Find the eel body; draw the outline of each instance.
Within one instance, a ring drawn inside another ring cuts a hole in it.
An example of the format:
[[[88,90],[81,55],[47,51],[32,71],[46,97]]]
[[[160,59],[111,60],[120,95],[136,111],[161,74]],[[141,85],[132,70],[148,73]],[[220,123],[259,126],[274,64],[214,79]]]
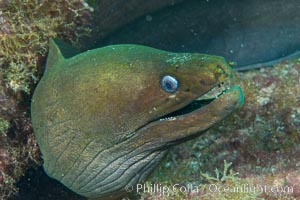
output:
[[[88,51],[67,59],[62,56],[59,48],[54,41],[50,39],[50,50],[44,75],[40,81],[33,95],[31,109],[32,122],[34,130],[44,161],[43,167],[49,176],[59,181],[74,192],[89,198],[112,198],[122,195],[127,184],[133,185],[144,180],[166,153],[169,146],[179,143],[184,139],[191,138],[202,132],[221,120],[238,108],[243,104],[243,92],[239,86],[230,84],[233,73],[227,62],[221,57],[195,53],[173,53],[137,45],[113,45]],[[197,101],[214,94],[214,99],[206,106],[197,106]]]

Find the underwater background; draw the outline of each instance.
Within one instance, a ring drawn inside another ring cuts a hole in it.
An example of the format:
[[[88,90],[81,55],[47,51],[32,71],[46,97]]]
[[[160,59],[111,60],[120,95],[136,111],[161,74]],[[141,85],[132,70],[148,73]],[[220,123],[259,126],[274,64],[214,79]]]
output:
[[[128,43],[140,44],[175,52],[197,52],[220,55],[233,63],[236,74],[245,94],[245,104],[241,109],[197,138],[172,148],[169,154],[148,179],[146,184],[150,187],[155,184],[187,186],[189,184],[197,185],[202,189],[200,193],[178,191],[167,196],[156,193],[147,192],[138,194],[128,194],[131,199],[191,199],[201,197],[201,199],[300,199],[300,57],[298,52],[300,48],[300,2],[296,0],[279,1],[237,0],[222,1],[218,0],[152,0],[148,1],[134,0],[123,1],[119,0],[92,0],[88,1],[78,0],[59,0],[55,1],[39,0],[0,0],[0,183],[0,199],[83,199],[46,175],[41,166],[43,162],[32,130],[30,118],[30,103],[33,92],[44,70],[49,38],[58,37],[75,47],[79,52],[111,44]],[[205,184],[217,184],[230,187],[242,185],[267,185],[282,189],[276,192],[213,193],[205,190]],[[283,59],[291,54],[290,59]],[[242,71],[247,68],[252,70]]]

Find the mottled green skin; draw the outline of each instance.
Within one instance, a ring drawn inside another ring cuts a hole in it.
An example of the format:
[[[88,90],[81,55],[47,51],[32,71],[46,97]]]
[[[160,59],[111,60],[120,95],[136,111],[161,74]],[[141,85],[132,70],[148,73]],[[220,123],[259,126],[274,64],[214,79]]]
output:
[[[68,59],[63,58],[56,44],[50,39],[50,49],[45,73],[34,93],[32,100],[31,112],[34,131],[43,156],[45,170],[48,175],[58,180],[75,192],[89,198],[100,198],[121,195],[127,184],[136,184],[146,177],[166,153],[166,147],[179,142],[183,139],[205,130],[228,115],[243,104],[243,95],[241,90],[237,85],[207,106],[188,114],[179,116],[172,120],[158,121],[159,117],[176,110],[188,104],[194,99],[200,96],[219,83],[233,76],[232,71],[224,59],[219,57],[200,54],[172,53],[138,45],[119,45],[109,46],[85,52]],[[171,75],[176,77],[179,82],[179,89],[174,93],[167,93],[160,87],[160,80],[165,75]]]

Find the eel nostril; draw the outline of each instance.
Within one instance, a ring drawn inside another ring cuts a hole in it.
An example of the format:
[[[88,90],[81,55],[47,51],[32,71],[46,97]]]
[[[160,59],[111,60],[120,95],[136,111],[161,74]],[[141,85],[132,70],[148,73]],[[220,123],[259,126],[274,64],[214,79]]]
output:
[[[227,73],[225,72],[224,68],[220,65],[217,65],[216,67],[215,74],[215,78],[217,81],[220,77],[221,76]]]

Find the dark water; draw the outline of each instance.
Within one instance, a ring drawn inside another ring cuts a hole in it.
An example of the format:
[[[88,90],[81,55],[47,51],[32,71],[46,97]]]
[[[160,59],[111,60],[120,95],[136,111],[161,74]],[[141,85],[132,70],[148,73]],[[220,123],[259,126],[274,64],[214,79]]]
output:
[[[103,41],[97,43],[98,47],[110,44],[129,43],[136,43],[176,52],[197,52],[220,55],[228,59],[237,63],[238,67],[272,60],[289,55],[300,49],[300,0],[268,0],[264,1],[258,0],[187,0],[181,3],[144,16],[117,30]]]
[[[10,200],[85,200],[85,198],[79,196],[69,190],[63,185],[57,181],[47,176],[42,167],[37,168],[39,169],[31,169],[27,170],[25,176],[20,179],[16,186],[19,188],[19,193],[16,195],[10,198]]]

